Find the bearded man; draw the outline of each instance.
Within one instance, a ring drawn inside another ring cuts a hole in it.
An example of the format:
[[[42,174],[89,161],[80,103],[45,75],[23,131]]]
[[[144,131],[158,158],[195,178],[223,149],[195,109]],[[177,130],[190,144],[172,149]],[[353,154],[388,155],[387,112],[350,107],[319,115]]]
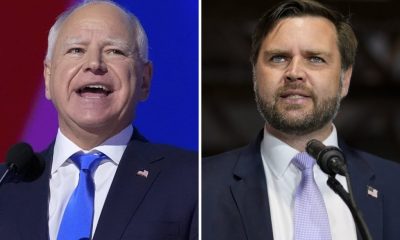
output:
[[[253,35],[251,62],[253,67],[254,92],[259,111],[265,120],[265,125],[256,140],[245,147],[205,159],[203,163],[202,188],[202,235],[204,240],[262,240],[275,239],[284,240],[315,239],[356,240],[358,234],[351,212],[342,200],[326,183],[328,177],[305,151],[307,143],[313,139],[319,140],[326,145],[340,147],[346,158],[356,202],[363,213],[373,239],[398,239],[400,232],[400,211],[396,204],[400,199],[400,190],[393,184],[399,180],[400,170],[399,165],[369,154],[350,148],[339,138],[333,122],[341,101],[348,93],[357,47],[357,40],[351,26],[343,15],[317,2],[308,0],[290,0],[280,4],[266,13],[259,21]],[[345,177],[336,175],[337,180],[348,190]]]

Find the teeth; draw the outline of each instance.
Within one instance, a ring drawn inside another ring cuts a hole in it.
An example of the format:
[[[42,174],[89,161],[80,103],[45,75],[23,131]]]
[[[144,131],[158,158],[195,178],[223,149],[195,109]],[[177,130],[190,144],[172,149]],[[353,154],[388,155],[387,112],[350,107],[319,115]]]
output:
[[[112,90],[111,90],[105,86],[100,84],[90,84],[92,85],[88,85],[84,86],[77,90],[78,95],[79,94],[82,94],[86,92],[99,93],[97,94],[103,93],[101,94],[106,94],[107,96],[112,93]]]
[[[84,88],[91,88],[102,89],[104,91],[108,91],[110,90],[106,87],[102,85],[89,85]]]
[[[297,99],[303,98],[303,96],[297,95],[291,95],[286,98]]]

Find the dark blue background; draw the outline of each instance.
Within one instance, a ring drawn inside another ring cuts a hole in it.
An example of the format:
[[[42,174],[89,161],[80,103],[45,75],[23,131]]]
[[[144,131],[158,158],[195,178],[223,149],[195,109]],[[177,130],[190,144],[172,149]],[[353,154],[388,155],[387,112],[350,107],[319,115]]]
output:
[[[134,124],[150,141],[171,144],[194,150],[198,150],[198,2],[193,0],[147,1],[118,0],[118,3],[135,14],[141,22],[148,36],[149,42],[149,57],[154,67],[152,86],[149,99],[138,106],[136,117]]]

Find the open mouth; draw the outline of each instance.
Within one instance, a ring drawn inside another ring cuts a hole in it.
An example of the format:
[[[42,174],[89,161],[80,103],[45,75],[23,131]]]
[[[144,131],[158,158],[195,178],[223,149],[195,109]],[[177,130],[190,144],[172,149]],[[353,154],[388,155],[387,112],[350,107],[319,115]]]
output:
[[[94,84],[90,85],[87,85],[80,88],[75,92],[82,97],[99,96],[106,96],[110,95],[113,91],[108,87],[104,85],[98,84]]]

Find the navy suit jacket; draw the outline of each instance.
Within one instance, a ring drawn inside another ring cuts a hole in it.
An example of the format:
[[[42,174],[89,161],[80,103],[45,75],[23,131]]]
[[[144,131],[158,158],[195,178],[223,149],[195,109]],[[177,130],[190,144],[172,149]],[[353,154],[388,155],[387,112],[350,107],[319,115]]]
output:
[[[198,167],[197,154],[168,146],[149,143],[136,132],[129,143],[122,157],[105,202],[93,239],[98,240],[136,239],[151,240],[178,239],[198,239],[197,219],[198,189]],[[42,176],[33,182],[9,181],[0,187],[0,239],[15,240],[48,240],[48,217],[49,181],[53,151],[53,146],[41,154],[46,160],[46,167]],[[147,178],[135,174],[141,170],[147,170],[149,173]],[[4,165],[0,171],[4,173]]]
[[[202,240],[272,240],[273,236],[266,180],[260,150],[260,143],[264,134],[260,133],[257,140],[245,147],[212,157],[203,160],[202,183]],[[340,143],[340,147],[343,151],[346,158],[356,203],[361,211],[368,226],[374,240],[400,240],[400,165],[363,152],[352,149],[344,144]],[[376,198],[368,194],[368,185],[378,190],[378,197]]]

